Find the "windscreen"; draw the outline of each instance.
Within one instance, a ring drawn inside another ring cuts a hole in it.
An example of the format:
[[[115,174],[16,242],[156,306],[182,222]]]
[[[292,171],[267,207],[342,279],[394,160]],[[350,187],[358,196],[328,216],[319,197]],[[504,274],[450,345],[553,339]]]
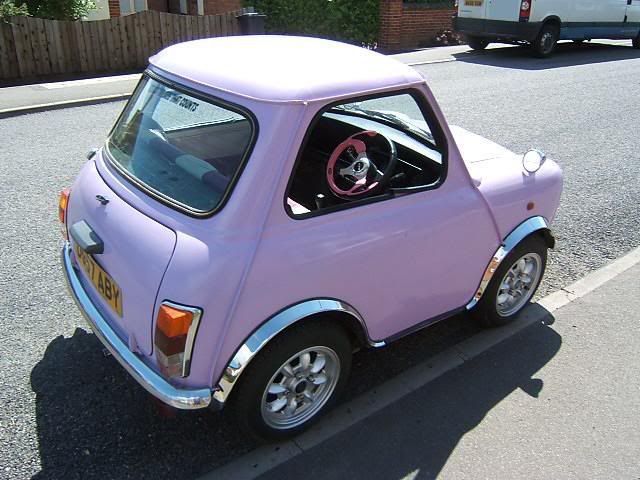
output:
[[[193,96],[174,87],[145,76],[115,126],[107,143],[108,152],[115,166],[145,190],[164,201],[196,214],[204,214],[214,211],[223,201],[239,172],[253,138],[253,123],[247,115],[224,105]]]

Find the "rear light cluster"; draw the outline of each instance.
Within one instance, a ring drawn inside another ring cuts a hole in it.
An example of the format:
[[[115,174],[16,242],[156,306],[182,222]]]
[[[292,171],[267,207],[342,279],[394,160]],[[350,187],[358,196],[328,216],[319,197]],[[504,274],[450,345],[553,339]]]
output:
[[[167,377],[185,377],[189,375],[192,354],[195,338],[202,313],[202,309],[180,305],[165,301],[160,307],[156,323],[154,342],[156,349],[156,356],[162,373]]]
[[[61,230],[64,238],[68,240],[67,217],[67,212],[71,190],[69,188],[65,188],[60,192],[59,199],[59,208],[58,213],[61,224]]]
[[[531,12],[531,5],[533,0],[523,0],[521,1],[520,12],[520,19],[519,17],[520,22],[528,22],[530,18]]]

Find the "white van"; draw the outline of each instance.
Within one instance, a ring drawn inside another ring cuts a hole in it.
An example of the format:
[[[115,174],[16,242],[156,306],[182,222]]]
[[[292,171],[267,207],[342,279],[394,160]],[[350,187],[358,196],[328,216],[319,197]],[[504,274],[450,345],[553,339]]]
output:
[[[634,48],[640,48],[640,0],[458,0],[458,12],[454,22],[454,30],[465,34],[472,49],[484,49],[490,42],[517,43],[525,42],[531,44],[534,55],[541,57],[549,56],[553,51],[558,40],[564,39],[579,42],[596,38],[621,39],[632,39]]]

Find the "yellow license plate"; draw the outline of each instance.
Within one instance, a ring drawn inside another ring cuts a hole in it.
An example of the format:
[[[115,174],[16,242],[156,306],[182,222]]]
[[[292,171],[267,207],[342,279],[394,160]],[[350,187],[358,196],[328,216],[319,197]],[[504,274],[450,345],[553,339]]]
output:
[[[464,4],[465,6],[480,7],[483,5],[483,0],[465,0]]]
[[[76,244],[74,250],[78,262],[82,267],[85,272],[90,279],[93,285],[102,297],[119,316],[122,317],[122,294],[120,288],[110,275],[88,254]]]

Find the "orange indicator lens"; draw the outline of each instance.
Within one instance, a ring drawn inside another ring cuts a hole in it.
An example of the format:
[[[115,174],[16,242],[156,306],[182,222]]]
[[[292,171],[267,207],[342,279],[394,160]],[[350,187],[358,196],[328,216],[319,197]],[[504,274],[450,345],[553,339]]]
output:
[[[60,192],[59,199],[59,218],[60,222],[64,224],[66,221],[66,213],[68,205],[70,190],[69,188],[65,188]]]
[[[181,310],[166,305],[162,305],[159,310],[157,324],[157,328],[169,338],[173,338],[185,335],[187,334],[193,320],[193,313],[188,311]]]

